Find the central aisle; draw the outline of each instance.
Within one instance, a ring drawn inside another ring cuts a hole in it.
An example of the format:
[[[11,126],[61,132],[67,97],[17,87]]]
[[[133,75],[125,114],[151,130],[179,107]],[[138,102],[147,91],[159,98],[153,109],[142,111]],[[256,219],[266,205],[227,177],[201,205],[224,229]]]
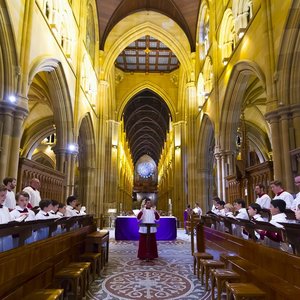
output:
[[[104,271],[101,278],[93,282],[87,295],[87,299],[116,300],[133,300],[131,299],[146,300],[166,300],[185,299],[183,300],[202,299],[210,299],[210,292],[205,292],[196,276],[193,275],[193,259],[191,255],[189,236],[185,235],[182,230],[178,230],[178,237],[176,241],[162,241],[158,242],[158,246],[159,258],[150,262],[142,261],[137,258],[138,241],[115,241],[113,237],[110,242],[109,262]]]

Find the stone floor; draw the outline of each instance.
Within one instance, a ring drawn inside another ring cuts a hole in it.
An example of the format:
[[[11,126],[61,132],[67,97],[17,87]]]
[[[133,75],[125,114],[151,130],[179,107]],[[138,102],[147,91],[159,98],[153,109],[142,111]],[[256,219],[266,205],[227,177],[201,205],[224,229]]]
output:
[[[109,263],[105,268],[101,277],[93,282],[87,294],[86,299],[121,300],[130,300],[134,299],[143,300],[169,300],[182,299],[186,300],[199,299],[211,299],[210,292],[205,292],[204,288],[193,274],[193,259],[191,255],[190,242],[190,236],[186,235],[183,230],[179,229],[176,241],[159,241],[158,246],[159,258],[149,262],[139,260],[137,257],[138,241],[114,241],[114,232],[110,230],[110,244]]]

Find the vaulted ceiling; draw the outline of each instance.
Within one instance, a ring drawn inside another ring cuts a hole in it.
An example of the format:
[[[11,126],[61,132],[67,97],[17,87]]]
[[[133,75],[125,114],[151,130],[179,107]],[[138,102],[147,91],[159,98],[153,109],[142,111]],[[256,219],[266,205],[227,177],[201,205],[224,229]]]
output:
[[[154,11],[158,12],[167,16],[174,20],[182,29],[185,33],[190,43],[192,52],[195,51],[197,23],[198,14],[201,0],[96,0],[97,5],[100,45],[100,49],[103,50],[107,36],[114,26],[121,20],[129,15],[143,10]]]
[[[124,127],[134,163],[135,164],[139,158],[145,154],[149,155],[157,164],[159,160],[169,128],[170,114],[169,110],[165,102],[156,94],[148,90],[145,90],[131,99],[124,109]]]

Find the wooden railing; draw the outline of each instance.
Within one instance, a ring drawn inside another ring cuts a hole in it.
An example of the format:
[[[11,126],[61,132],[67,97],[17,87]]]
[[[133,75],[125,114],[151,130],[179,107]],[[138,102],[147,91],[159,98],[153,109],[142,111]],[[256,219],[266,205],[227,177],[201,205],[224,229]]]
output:
[[[54,280],[54,274],[70,262],[75,261],[84,251],[85,241],[86,235],[92,232],[96,229],[91,216],[76,217],[72,220],[68,219],[60,221],[56,224],[69,229],[69,231],[64,233],[22,246],[0,253],[0,299],[7,300],[22,299],[34,289],[50,288]],[[0,229],[1,236],[6,236],[11,230],[23,240],[26,238],[26,232],[43,227],[48,223],[49,232],[55,229],[52,226],[55,220],[44,222],[36,222],[36,224],[11,224],[11,229],[8,227]],[[79,226],[71,230],[73,221],[78,222]]]
[[[32,178],[39,178],[41,185],[40,191],[41,195],[41,198],[54,199],[58,201],[64,202],[63,195],[64,190],[65,186],[65,175],[58,171],[25,158],[20,158],[19,163],[17,190],[18,191],[22,190],[24,187],[28,186]]]

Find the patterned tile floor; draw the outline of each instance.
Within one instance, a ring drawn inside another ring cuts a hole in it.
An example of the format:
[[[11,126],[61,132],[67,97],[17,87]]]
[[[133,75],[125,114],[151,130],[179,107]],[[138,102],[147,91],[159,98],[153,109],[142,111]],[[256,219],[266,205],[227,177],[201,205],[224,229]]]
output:
[[[193,259],[191,255],[189,236],[185,235],[183,230],[178,230],[178,236],[176,241],[162,241],[158,242],[158,246],[159,258],[149,262],[139,260],[137,257],[138,241],[115,241],[113,237],[114,232],[111,232],[109,263],[105,268],[101,277],[93,282],[87,294],[86,299],[117,300],[132,300],[136,299],[141,300],[169,300],[182,299],[186,300],[199,299],[210,299],[211,296],[209,292],[205,292],[204,288],[193,274]]]

